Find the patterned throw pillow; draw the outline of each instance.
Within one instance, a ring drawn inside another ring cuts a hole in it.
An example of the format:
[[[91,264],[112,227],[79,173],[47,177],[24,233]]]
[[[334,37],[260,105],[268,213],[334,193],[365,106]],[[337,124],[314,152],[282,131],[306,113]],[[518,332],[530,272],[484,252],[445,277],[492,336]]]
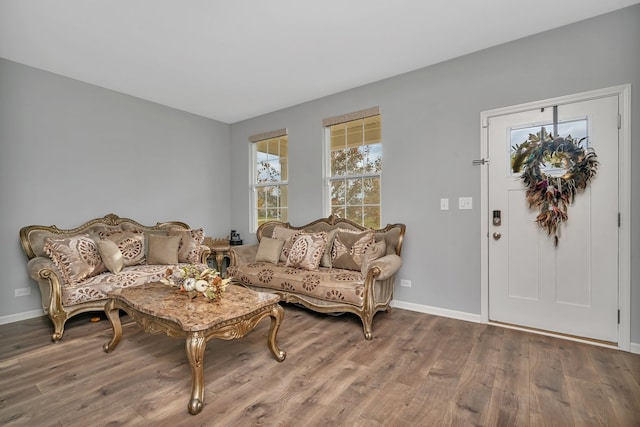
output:
[[[104,239],[114,242],[118,247],[123,256],[124,266],[131,266],[141,264],[145,259],[145,237],[142,232],[134,231],[122,231],[120,232],[106,233],[102,234]]]
[[[96,242],[86,234],[63,238],[46,238],[44,248],[45,252],[53,261],[56,266],[60,271],[67,285],[73,286],[85,279],[96,275],[106,271],[106,268],[99,254]]]
[[[356,233],[339,230],[334,239],[332,250],[332,267],[337,268],[360,271],[363,259],[365,253],[371,246],[375,245],[375,235],[373,231],[365,231],[360,233]]]
[[[201,246],[204,240],[204,230],[201,228],[188,230],[180,228],[172,228],[167,231],[167,235],[171,236],[173,235],[177,235],[181,237],[178,253],[178,262],[185,263],[196,264],[200,262],[200,256]]]
[[[282,251],[280,257],[280,262],[286,262],[288,258],[289,252],[296,238],[303,231],[299,230],[295,230],[280,226],[276,226],[272,233],[272,238],[277,239],[284,241]]]
[[[325,231],[316,233],[300,233],[293,243],[286,262],[287,266],[309,270],[317,270],[327,242],[327,236]]]
[[[386,255],[386,243],[384,239],[378,241],[367,249],[362,259],[361,267],[361,271],[364,276],[366,274],[369,268],[369,264],[373,261],[378,259]]]

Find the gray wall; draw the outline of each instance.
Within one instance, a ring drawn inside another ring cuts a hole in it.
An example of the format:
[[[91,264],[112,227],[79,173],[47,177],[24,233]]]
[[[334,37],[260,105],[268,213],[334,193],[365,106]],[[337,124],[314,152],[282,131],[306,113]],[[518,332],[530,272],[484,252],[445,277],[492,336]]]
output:
[[[36,283],[27,276],[26,259],[19,244],[18,231],[24,225],[37,224],[73,228],[90,219],[113,213],[149,225],[168,220],[181,220],[195,227],[203,226],[208,235],[224,236],[228,233],[229,215],[229,125],[159,105],[0,59],[0,261],[0,318],[11,320],[15,315],[40,309],[40,298]],[[14,288],[31,287],[32,295],[14,298]]]
[[[249,150],[248,136],[285,127],[289,129],[290,177],[290,223],[300,225],[322,216],[322,164],[323,136],[321,122],[323,118],[375,106],[381,106],[384,156],[383,177],[383,222],[388,223],[401,222],[407,224],[407,236],[403,250],[404,264],[398,278],[413,280],[411,288],[396,287],[395,300],[478,315],[481,311],[480,218],[480,168],[472,166],[471,161],[480,157],[480,113],[486,110],[628,83],[632,83],[632,124],[640,123],[640,48],[640,4],[626,9],[482,51],[396,77],[238,123],[231,126],[231,162],[232,166],[231,225],[250,239],[249,228],[248,166]],[[635,129],[632,138],[632,246],[632,342],[640,343],[640,265],[638,258],[640,240],[639,169],[635,166],[640,164],[639,135]],[[455,208],[459,196],[473,196],[474,210],[461,212]],[[440,212],[438,200],[448,196],[453,209]],[[421,47],[418,40],[412,48],[418,56]]]

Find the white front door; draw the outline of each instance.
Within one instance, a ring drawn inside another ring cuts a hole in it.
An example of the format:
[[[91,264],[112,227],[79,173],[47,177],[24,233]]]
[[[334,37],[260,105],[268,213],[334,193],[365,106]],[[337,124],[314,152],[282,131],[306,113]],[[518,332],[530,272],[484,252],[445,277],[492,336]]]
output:
[[[511,170],[512,147],[525,141],[529,133],[536,133],[543,127],[551,133],[553,129],[553,107],[491,117],[488,120],[488,179],[489,241],[488,246],[489,320],[615,343],[618,339],[618,211],[619,184],[618,133],[619,100],[617,95],[559,105],[557,109],[558,135],[565,137],[569,134],[575,138],[587,137],[587,144],[595,150],[599,164],[597,173],[586,190],[577,192],[574,203],[568,206],[568,219],[560,225],[558,245],[554,246],[554,239],[534,221],[539,212],[536,207],[530,208],[525,197],[526,189],[519,174]],[[494,211],[500,218],[501,224],[493,225]]]

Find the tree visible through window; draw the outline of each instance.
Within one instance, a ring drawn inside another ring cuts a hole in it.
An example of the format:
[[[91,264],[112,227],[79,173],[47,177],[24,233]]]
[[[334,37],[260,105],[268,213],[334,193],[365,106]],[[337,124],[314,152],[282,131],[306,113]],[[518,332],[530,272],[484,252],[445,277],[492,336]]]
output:
[[[350,220],[367,227],[380,228],[381,220],[381,197],[380,186],[382,166],[381,115],[374,116],[329,126],[330,140],[330,174],[329,181],[330,187],[331,213]]]
[[[287,187],[288,177],[288,135],[283,135],[276,137],[255,142],[255,157],[256,161],[254,173],[255,179],[254,185],[257,226],[265,222],[275,220],[288,222],[288,191]]]

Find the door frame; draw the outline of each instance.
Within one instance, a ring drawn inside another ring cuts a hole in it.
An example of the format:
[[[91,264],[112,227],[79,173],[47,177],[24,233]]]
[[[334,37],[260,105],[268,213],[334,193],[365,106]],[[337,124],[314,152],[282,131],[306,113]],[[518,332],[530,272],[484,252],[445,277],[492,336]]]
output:
[[[617,95],[619,99],[619,112],[621,120],[619,136],[619,212],[621,219],[619,229],[618,260],[618,302],[620,313],[620,319],[618,327],[618,349],[630,352],[631,320],[631,300],[630,296],[631,280],[630,250],[631,246],[631,205],[631,159],[630,155],[631,137],[630,128],[631,92],[631,85],[627,84],[590,91],[485,111],[481,112],[481,154],[483,160],[481,170],[481,198],[480,202],[481,220],[481,322],[490,324],[489,317],[489,224],[490,219],[488,201],[489,186],[488,173],[488,146],[489,142],[488,123],[489,118],[543,108]]]

